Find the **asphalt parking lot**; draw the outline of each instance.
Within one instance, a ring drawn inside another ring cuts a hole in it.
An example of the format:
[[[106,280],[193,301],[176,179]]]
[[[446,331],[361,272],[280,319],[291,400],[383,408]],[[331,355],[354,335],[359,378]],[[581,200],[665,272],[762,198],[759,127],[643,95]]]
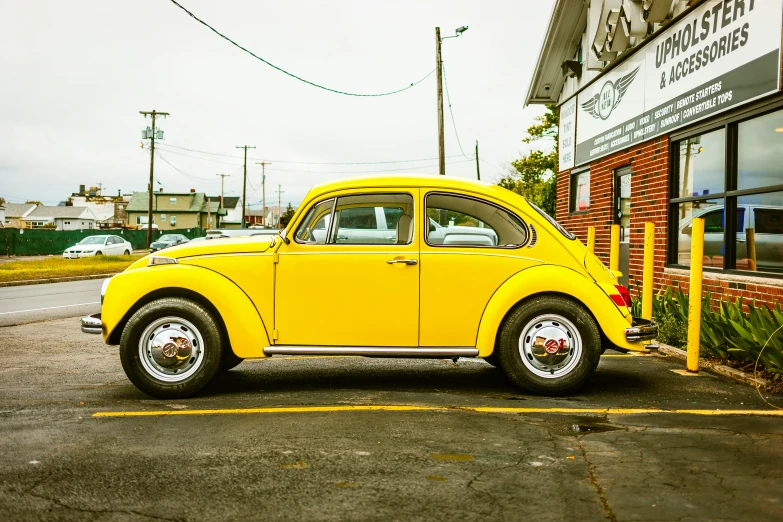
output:
[[[510,385],[501,372],[481,361],[290,357],[246,362],[221,376],[198,397],[174,402],[153,400],[136,390],[123,375],[116,349],[80,332],[77,318],[0,327],[0,520],[452,520],[783,520],[783,416],[749,387],[713,376],[685,377],[673,373],[682,363],[659,357],[603,356],[594,380],[577,396],[559,399],[527,396]],[[783,400],[772,398],[770,403],[783,408]]]

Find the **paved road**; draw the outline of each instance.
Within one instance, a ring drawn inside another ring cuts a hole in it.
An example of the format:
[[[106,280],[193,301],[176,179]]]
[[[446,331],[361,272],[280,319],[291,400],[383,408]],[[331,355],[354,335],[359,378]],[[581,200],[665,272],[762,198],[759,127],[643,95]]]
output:
[[[603,356],[594,380],[577,396],[559,399],[528,396],[511,386],[500,371],[481,361],[290,357],[248,361],[222,375],[198,397],[177,401],[155,401],[136,390],[123,375],[115,347],[105,347],[97,336],[80,335],[76,318],[0,328],[0,520],[15,520],[537,520],[623,521],[628,520],[783,520],[783,417],[702,415],[719,410],[773,410],[751,388],[712,376],[684,377],[671,372],[682,364],[660,357]],[[94,417],[129,412],[135,416]],[[375,411],[373,406],[396,406]]]
[[[27,323],[37,321],[96,313],[100,311],[100,290],[103,280],[80,281],[46,284],[6,287],[0,288],[0,327]]]

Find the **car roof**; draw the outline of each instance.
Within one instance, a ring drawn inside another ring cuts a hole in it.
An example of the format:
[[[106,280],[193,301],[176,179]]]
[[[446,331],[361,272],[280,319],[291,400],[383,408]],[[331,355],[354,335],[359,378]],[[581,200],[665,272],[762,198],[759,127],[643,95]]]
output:
[[[345,178],[315,186],[310,191],[304,201],[310,200],[314,196],[340,190],[362,188],[376,188],[419,187],[463,190],[495,195],[501,198],[508,195],[509,191],[499,186],[484,181],[446,176],[427,174],[408,174],[397,176],[366,176]]]

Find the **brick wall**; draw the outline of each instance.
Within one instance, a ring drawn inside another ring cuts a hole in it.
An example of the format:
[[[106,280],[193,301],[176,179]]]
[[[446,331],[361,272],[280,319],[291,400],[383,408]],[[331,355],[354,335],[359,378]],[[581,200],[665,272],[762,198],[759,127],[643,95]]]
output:
[[[609,266],[609,258],[611,226],[614,222],[614,208],[613,199],[615,170],[627,166],[631,166],[631,202],[629,260],[629,289],[633,295],[638,295],[641,288],[643,263],[644,230],[646,221],[653,221],[656,227],[654,270],[656,288],[662,288],[666,283],[662,275],[666,260],[666,237],[668,182],[669,141],[667,136],[662,136],[595,161],[590,164],[590,207],[588,211],[569,214],[569,190],[570,170],[558,174],[556,218],[560,223],[586,243],[588,226],[596,227],[595,253],[605,264]]]
[[[586,243],[588,226],[596,227],[595,253],[608,267],[609,263],[610,235],[614,209],[613,199],[615,170],[627,166],[631,167],[631,204],[629,258],[629,289],[631,294],[638,297],[641,292],[644,250],[644,230],[646,221],[653,221],[655,225],[654,285],[655,293],[669,286],[678,286],[687,291],[689,284],[689,270],[666,269],[667,236],[669,143],[668,136],[662,136],[598,160],[590,164],[590,208],[587,212],[569,213],[569,194],[570,170],[558,173],[557,188],[556,218],[562,225]],[[714,306],[722,299],[741,297],[745,302],[745,308],[754,301],[768,305],[783,301],[783,280],[737,275],[704,272],[703,293],[710,292]]]

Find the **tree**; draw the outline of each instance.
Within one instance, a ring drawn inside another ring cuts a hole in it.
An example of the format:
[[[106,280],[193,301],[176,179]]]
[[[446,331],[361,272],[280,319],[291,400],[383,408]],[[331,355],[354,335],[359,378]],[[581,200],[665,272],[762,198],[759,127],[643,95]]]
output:
[[[281,227],[287,226],[294,214],[296,209],[292,206],[290,201],[287,206],[286,211],[281,215],[280,219],[280,223]]]
[[[555,213],[556,187],[556,175],[558,171],[558,142],[559,108],[554,104],[546,106],[546,112],[542,115],[535,118],[536,123],[527,129],[528,136],[522,139],[523,143],[533,143],[542,140],[553,140],[553,145],[550,151],[534,150],[518,159],[511,162],[508,175],[500,180],[498,185],[524,196],[553,217]]]
[[[0,206],[1,206],[5,205],[6,201],[5,198],[1,197],[0,198]]]

